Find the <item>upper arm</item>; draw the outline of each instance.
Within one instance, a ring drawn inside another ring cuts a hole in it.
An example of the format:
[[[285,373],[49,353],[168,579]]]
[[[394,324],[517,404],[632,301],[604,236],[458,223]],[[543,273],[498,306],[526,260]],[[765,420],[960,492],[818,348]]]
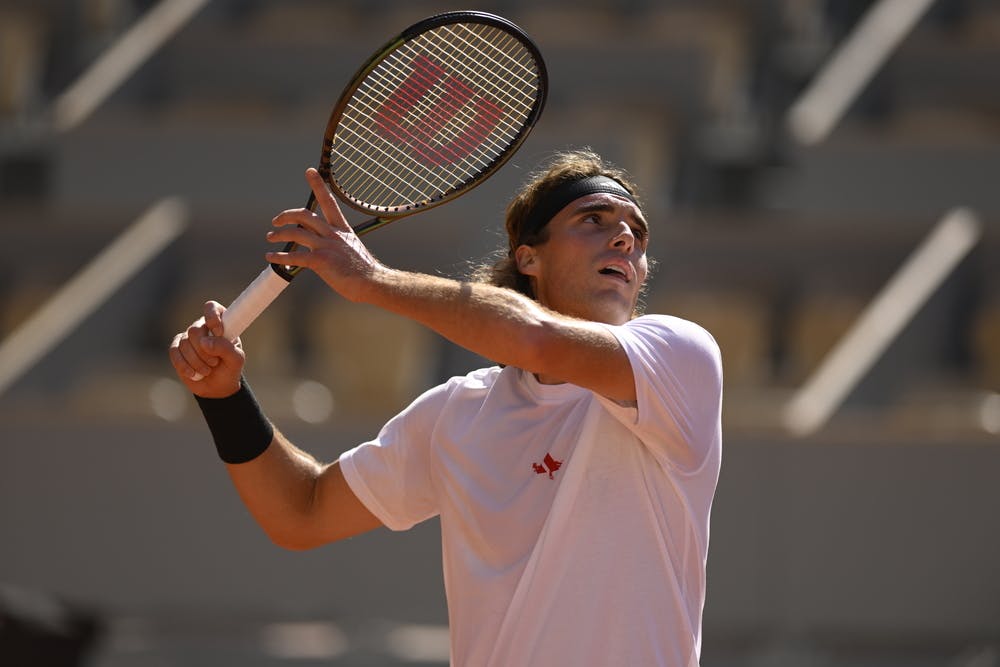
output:
[[[227,465],[227,469],[245,505],[273,542],[285,548],[296,550],[308,549],[374,529],[381,525],[351,491],[337,462],[323,466],[309,455],[296,448],[277,430],[274,440],[260,456],[246,463]]]
[[[619,340],[606,325],[553,314],[542,320],[533,340],[529,345],[534,352],[530,363],[534,367],[524,369],[538,374],[543,381],[547,377],[581,386],[609,399],[621,402],[634,402],[636,398],[635,380],[629,356]]]
[[[280,432],[276,432],[276,442],[257,460],[242,465],[249,466],[258,462],[284,482],[276,497],[271,495],[260,512],[254,512],[273,540],[285,548],[305,549],[346,538],[383,526],[398,531],[436,514],[437,508],[431,475],[430,446],[434,426],[448,398],[450,385],[446,383],[428,390],[383,426],[376,438],[342,453],[334,463],[320,465],[309,455],[293,446]],[[244,478],[242,487],[252,497],[267,495],[257,479]]]
[[[382,522],[371,513],[353,492],[345,478],[339,460],[324,467],[318,478],[313,501],[316,535],[322,543],[348,538],[383,526]]]
[[[361,502],[352,491],[345,479],[339,462],[334,462],[323,467],[315,479],[309,501],[297,520],[289,518],[285,526],[270,533],[273,540],[282,547],[294,550],[310,549],[370,531],[383,525]]]

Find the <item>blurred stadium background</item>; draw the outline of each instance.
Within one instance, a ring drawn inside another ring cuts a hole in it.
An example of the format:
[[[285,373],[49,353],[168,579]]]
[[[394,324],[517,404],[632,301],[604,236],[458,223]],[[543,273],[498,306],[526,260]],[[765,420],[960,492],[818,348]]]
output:
[[[645,189],[658,267],[647,301],[650,310],[688,316],[711,329],[722,346],[726,372],[724,465],[714,513],[703,657],[704,667],[836,666],[995,667],[1000,660],[1000,282],[1000,5],[990,0],[630,0],[492,0],[474,7],[508,16],[533,35],[547,59],[552,87],[546,114],[522,150],[493,180],[458,202],[367,238],[378,256],[401,267],[460,276],[499,243],[505,199],[537,163],[556,149],[589,145],[632,172]],[[468,7],[420,0],[0,0],[0,508],[0,665],[84,664],[99,667],[446,664],[447,640],[436,525],[396,535],[381,531],[311,553],[284,553],[269,543],[241,508],[191,400],[171,377],[165,346],[210,297],[227,303],[262,267],[263,235],[274,212],[305,203],[304,168],[314,163],[330,106],[357,65],[393,33],[430,13]],[[333,298],[313,276],[303,276],[244,337],[255,387],[272,417],[307,449],[326,459],[362,440],[425,386],[482,362],[422,329]],[[137,263],[87,265],[114,241]]]

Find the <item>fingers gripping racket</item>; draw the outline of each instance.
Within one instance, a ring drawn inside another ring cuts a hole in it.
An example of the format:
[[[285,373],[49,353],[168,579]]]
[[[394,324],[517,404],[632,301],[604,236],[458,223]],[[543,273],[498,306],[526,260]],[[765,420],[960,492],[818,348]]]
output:
[[[492,175],[518,149],[541,114],[547,93],[547,71],[537,47],[520,28],[500,16],[472,11],[439,14],[415,24],[385,45],[361,67],[334,107],[325,132],[318,170],[341,202],[374,217],[353,227],[359,236],[402,217],[439,205],[466,193]],[[225,335],[234,341],[290,282],[301,267],[269,265],[232,303],[223,316]],[[307,208],[315,210],[315,197],[310,195]]]

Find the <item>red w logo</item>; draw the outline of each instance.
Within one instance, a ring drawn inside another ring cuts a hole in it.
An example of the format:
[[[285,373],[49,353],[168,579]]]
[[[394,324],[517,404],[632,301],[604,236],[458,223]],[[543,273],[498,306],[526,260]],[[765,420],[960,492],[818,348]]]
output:
[[[472,103],[474,114],[466,123],[463,119],[464,130],[446,129],[447,124],[478,94],[472,86],[453,75],[446,76],[446,70],[442,65],[423,55],[417,55],[412,62],[412,71],[375,114],[374,118],[380,135],[388,141],[407,147],[416,159],[430,167],[451,164],[467,157],[480,146],[498,124],[503,116],[503,109],[489,98],[479,95]],[[436,101],[425,102],[434,86],[441,86]]]
[[[547,453],[542,461],[544,465],[536,463],[532,463],[533,470],[538,474],[548,474],[549,479],[554,479],[553,474],[555,472],[561,467],[562,462],[554,459],[551,455]]]

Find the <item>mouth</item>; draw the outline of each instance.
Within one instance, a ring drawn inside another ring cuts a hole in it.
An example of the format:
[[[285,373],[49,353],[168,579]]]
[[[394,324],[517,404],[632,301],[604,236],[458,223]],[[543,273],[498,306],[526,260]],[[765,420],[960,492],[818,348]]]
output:
[[[617,264],[611,264],[599,270],[599,274],[611,276],[623,281],[627,284],[631,282],[630,273],[627,268]]]

